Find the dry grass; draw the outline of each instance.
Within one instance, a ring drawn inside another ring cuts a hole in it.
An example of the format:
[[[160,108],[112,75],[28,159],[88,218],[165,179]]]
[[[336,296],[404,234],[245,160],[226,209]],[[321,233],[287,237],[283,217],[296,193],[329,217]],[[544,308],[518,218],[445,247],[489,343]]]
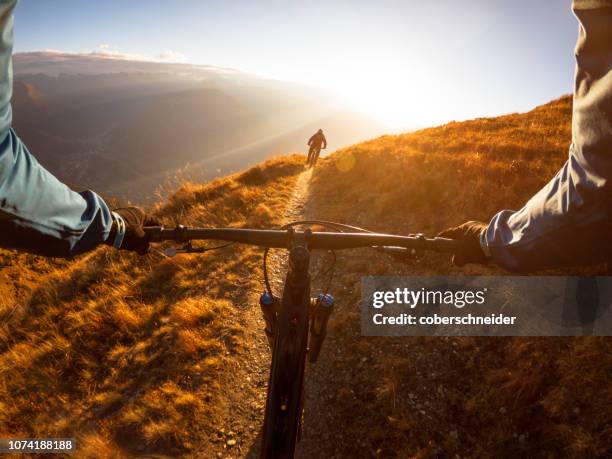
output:
[[[376,274],[420,275],[501,274],[495,267],[452,268],[447,257],[432,255],[417,265],[405,266],[364,250],[341,255],[335,287],[339,302],[331,323],[332,331],[323,351],[330,363],[321,379],[334,406],[316,417],[323,430],[342,424],[342,441],[329,446],[341,457],[607,457],[612,453],[612,391],[608,380],[612,372],[612,341],[606,338],[360,338],[358,307],[361,276]],[[446,125],[399,136],[386,136],[342,150],[322,160],[312,181],[313,207],[317,218],[340,221],[382,231],[438,233],[441,229],[471,219],[487,220],[501,208],[517,208],[553,176],[566,159],[570,138],[571,98],[565,97],[527,113]],[[325,382],[329,374],[336,375],[333,384]]]
[[[261,250],[231,247],[215,253],[166,258],[157,250],[144,258],[103,248],[72,261],[56,261],[0,250],[0,436],[45,437],[77,436],[81,457],[116,457],[148,454],[189,455],[197,445],[200,455],[216,428],[215,423],[225,408],[224,383],[230,376],[228,363],[241,359],[244,326],[237,306],[246,304],[253,290],[259,289]],[[154,210],[165,222],[210,226],[276,225],[304,160],[295,156],[270,161],[241,173],[204,185],[186,184],[171,197],[168,203]]]

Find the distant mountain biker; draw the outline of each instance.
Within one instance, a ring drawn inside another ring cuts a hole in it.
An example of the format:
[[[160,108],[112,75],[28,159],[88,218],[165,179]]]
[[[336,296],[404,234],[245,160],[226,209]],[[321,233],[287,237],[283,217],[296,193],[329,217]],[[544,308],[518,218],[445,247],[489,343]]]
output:
[[[576,49],[576,65],[572,128],[572,142],[569,149],[569,158],[553,179],[537,193],[518,211],[504,210],[496,214],[488,224],[473,221],[442,231],[439,235],[465,241],[463,250],[453,256],[454,264],[461,265],[468,263],[485,263],[490,259],[506,269],[523,272],[556,267],[592,264],[612,260],[612,0],[574,0],[572,8],[580,24]]]
[[[327,146],[327,142],[324,134],[321,128],[315,134],[310,137],[308,144],[310,146],[307,163],[309,165],[313,165],[317,162],[321,149],[325,149]]]
[[[13,11],[17,0],[0,0],[0,247],[17,249],[45,256],[67,257],[85,252],[105,243],[123,249],[145,253],[150,245],[143,230],[143,225],[153,223],[140,208],[118,209],[113,213],[102,198],[90,190],[78,194],[62,183],[36,161],[11,127],[12,111],[10,102],[12,95],[12,74],[11,57],[13,37]]]

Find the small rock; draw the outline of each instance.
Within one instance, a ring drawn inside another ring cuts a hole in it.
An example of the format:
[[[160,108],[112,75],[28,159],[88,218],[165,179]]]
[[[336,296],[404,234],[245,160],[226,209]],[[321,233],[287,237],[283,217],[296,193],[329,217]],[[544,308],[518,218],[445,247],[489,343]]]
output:
[[[226,443],[229,446],[233,446],[237,444],[235,443],[237,443],[235,439],[228,439]]]

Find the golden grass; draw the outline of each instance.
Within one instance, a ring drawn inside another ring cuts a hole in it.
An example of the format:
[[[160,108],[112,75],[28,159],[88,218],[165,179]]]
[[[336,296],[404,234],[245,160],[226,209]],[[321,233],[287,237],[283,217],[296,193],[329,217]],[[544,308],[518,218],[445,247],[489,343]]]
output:
[[[231,377],[228,362],[241,360],[244,327],[238,307],[247,303],[254,289],[259,288],[261,250],[230,247],[219,252],[166,258],[157,249],[145,258],[104,248],[70,261],[51,260],[0,250],[0,325],[0,436],[34,437],[78,436],[79,457],[120,457],[151,454],[189,455],[195,446],[204,451],[224,405],[224,381]],[[241,226],[255,222],[263,227],[278,224],[303,160],[297,156],[271,160],[250,170],[204,185],[186,184],[154,212],[166,223],[212,226]]]

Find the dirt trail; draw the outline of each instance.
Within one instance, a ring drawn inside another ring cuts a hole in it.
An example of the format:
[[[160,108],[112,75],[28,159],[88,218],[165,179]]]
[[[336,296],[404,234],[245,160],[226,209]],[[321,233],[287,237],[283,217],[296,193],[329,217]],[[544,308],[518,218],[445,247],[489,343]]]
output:
[[[305,219],[305,210],[308,198],[308,192],[309,182],[312,175],[312,169],[308,169],[303,172],[299,176],[292,196],[288,203],[285,213],[283,217],[284,223],[301,220]],[[287,259],[287,254],[285,251],[270,251],[270,258],[269,271],[272,277],[271,281],[272,287],[275,293],[280,295],[284,281],[284,276]]]

